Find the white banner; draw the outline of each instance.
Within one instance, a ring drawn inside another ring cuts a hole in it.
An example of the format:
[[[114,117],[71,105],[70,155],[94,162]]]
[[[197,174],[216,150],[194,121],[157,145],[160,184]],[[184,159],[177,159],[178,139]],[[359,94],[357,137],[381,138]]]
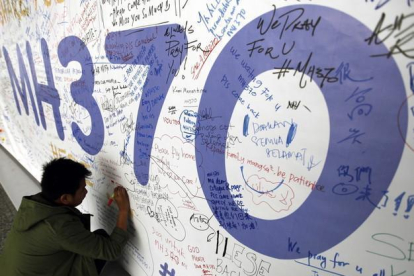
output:
[[[122,264],[131,275],[192,276],[320,275],[411,276],[414,272],[414,191],[412,167],[414,160],[414,0],[267,1],[227,0],[82,0],[4,1],[0,3],[1,37],[0,68],[0,143],[40,181],[41,165],[53,158],[65,156],[85,164],[93,173],[88,185],[89,194],[79,209],[95,215],[94,227],[111,231],[115,224],[116,204],[107,207],[108,198],[117,184],[127,188],[131,199],[130,239],[123,253]]]

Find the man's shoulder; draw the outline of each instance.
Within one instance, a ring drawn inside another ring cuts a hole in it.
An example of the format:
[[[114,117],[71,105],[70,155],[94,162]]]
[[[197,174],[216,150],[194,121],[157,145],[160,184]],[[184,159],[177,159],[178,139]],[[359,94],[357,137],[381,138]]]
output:
[[[68,224],[81,222],[81,220],[78,215],[75,214],[70,212],[66,212],[68,213],[58,213],[45,219],[46,222],[51,223],[57,225],[63,225]]]

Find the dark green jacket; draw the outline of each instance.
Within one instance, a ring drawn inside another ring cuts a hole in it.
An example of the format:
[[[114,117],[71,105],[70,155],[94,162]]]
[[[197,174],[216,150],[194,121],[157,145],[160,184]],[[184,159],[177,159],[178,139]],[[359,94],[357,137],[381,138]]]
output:
[[[98,275],[93,259],[113,260],[120,256],[127,239],[127,232],[119,228],[115,228],[109,238],[91,233],[89,229],[89,219],[75,208],[54,205],[43,198],[40,194],[29,197],[24,197],[15,218],[13,226],[6,239],[3,253],[0,257],[0,275],[11,276],[47,276],[94,276]]]

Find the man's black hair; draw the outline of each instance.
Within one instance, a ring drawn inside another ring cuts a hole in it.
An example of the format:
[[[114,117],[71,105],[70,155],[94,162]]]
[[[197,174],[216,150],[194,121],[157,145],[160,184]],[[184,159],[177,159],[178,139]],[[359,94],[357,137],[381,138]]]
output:
[[[43,173],[41,182],[42,194],[48,199],[53,201],[57,199],[64,194],[69,194],[74,195],[79,187],[82,180],[92,175],[92,173],[83,165],[70,159],[64,158],[57,158],[59,159],[54,159],[47,163],[43,165]]]

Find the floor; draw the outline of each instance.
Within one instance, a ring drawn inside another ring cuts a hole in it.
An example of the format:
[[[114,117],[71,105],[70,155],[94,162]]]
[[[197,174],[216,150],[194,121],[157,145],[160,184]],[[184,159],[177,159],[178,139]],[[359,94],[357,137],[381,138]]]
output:
[[[0,144],[0,254],[2,254],[4,241],[11,227],[16,210],[20,204],[22,196],[34,194],[40,191],[40,187],[38,181],[31,176]],[[102,273],[101,276],[131,276],[116,262],[112,262],[107,264]]]
[[[8,232],[11,228],[11,227],[16,210],[6,193],[2,187],[1,185],[0,187],[0,255],[3,251],[3,247],[4,241]]]

